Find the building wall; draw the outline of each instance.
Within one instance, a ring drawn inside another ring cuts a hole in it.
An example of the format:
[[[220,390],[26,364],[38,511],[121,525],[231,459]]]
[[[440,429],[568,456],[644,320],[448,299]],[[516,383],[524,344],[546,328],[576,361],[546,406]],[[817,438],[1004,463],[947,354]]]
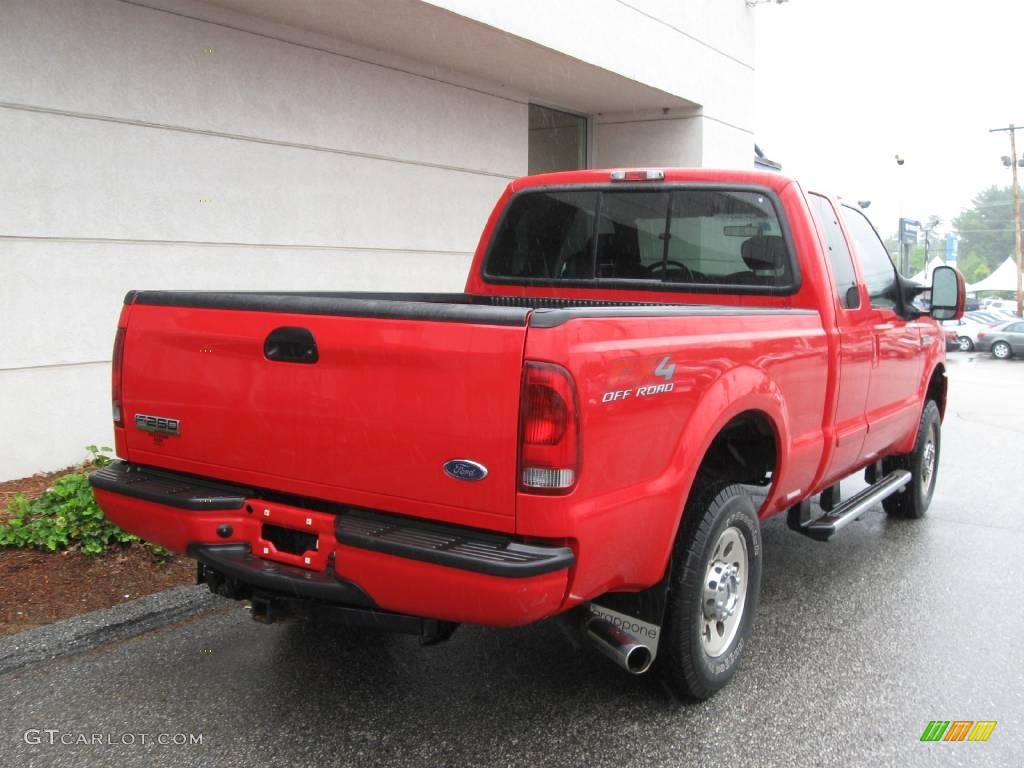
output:
[[[753,14],[743,0],[559,0],[517,0],[513,2],[483,2],[479,0],[427,0],[432,4],[538,43],[572,57],[682,97],[701,106],[704,115],[752,132],[754,73]],[[749,167],[749,150],[745,156]]]
[[[400,51],[377,51],[189,0],[148,0],[159,8],[116,0],[4,0],[0,18],[0,213],[0,303],[4,319],[0,366],[0,480],[63,467],[83,458],[85,444],[110,443],[109,356],[117,315],[126,290],[142,288],[459,290],[485,217],[507,181],[527,171],[527,92],[402,58]],[[594,115],[594,164],[701,164],[748,165],[752,145],[747,108],[730,95],[745,88],[753,69],[739,59],[753,47],[722,32],[743,2],[702,3],[730,10],[713,18],[683,13],[672,2],[595,0],[594,25],[625,24],[623,38],[651,35],[650,60],[638,65],[635,49],[577,40],[569,23],[538,25],[530,4],[452,2],[435,5],[655,84],[703,105],[694,115]],[[694,23],[721,51],[675,28]],[[676,46],[674,74],[664,75],[664,45]]]
[[[594,166],[599,167],[700,166],[704,153],[702,128],[705,120],[699,113],[671,112],[667,113],[607,114],[594,118]]]
[[[517,101],[286,41],[112,0],[5,0],[0,27],[0,163],[5,189],[0,198],[0,302],[5,320],[0,356],[0,480],[76,463],[89,443],[110,443],[109,360],[114,328],[124,293],[131,288],[218,288],[460,290],[481,226],[507,180],[527,172],[527,99]]]

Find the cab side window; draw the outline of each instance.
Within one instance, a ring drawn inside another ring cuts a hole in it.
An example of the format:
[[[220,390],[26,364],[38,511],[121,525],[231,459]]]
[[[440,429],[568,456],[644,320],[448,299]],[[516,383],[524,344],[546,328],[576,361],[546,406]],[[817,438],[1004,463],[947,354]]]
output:
[[[861,267],[868,290],[871,307],[883,309],[898,309],[900,303],[896,269],[876,231],[867,218],[859,211],[847,205],[841,205],[841,213],[845,224],[852,237],[861,263]]]
[[[854,291],[849,290],[857,287],[857,279],[851,255],[834,209],[829,201],[823,196],[811,193],[808,197],[812,213],[817,220],[825,236],[825,243],[828,249],[837,295],[842,307],[849,309],[854,309],[860,306],[860,296]]]

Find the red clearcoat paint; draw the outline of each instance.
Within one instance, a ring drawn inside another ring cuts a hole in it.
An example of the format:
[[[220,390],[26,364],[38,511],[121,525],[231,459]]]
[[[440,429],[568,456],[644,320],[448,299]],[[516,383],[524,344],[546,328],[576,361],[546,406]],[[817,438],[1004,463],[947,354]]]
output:
[[[266,557],[322,571],[327,552],[336,552],[338,574],[360,585],[383,609],[454,621],[513,626],[549,616],[610,590],[637,590],[662,578],[697,468],[718,431],[737,414],[759,410],[773,425],[779,460],[760,516],[774,515],[886,454],[910,450],[929,381],[945,360],[944,337],[930,317],[907,321],[891,310],[872,309],[858,264],[860,309],[844,310],[837,300],[823,239],[797,183],[781,175],[759,172],[676,169],[650,187],[684,181],[751,185],[772,190],[781,202],[802,280],[792,296],[760,296],[490,284],[482,278],[482,260],[501,212],[513,192],[536,185],[609,184],[609,171],[579,171],[526,178],[510,183],[484,228],[465,288],[472,295],[804,309],[804,314],[576,318],[551,328],[128,304],[119,324],[126,328],[120,388],[125,428],[117,428],[117,454],[129,461],[309,498],[570,545],[578,558],[572,569],[524,579],[501,578],[354,548],[334,542],[329,513],[312,514],[323,545],[315,563],[299,563],[271,552]],[[194,542],[221,543],[215,529],[225,523],[260,556],[259,527],[245,511],[191,513],[98,490],[99,505],[122,527],[179,552]],[[524,450],[521,388],[526,361],[557,365],[572,381],[579,423],[552,399],[533,403],[537,416]],[[286,366],[265,360],[261,344],[270,331],[281,326],[307,327],[318,340],[319,363]],[[548,467],[576,461],[575,485],[565,493],[525,493],[516,472],[523,453]],[[136,413],[180,418],[181,437],[161,437],[132,428]],[[488,468],[485,480],[461,483],[442,472],[444,462],[468,459]],[[655,370],[666,357],[676,366],[670,390],[622,398],[607,393],[658,386]],[[568,423],[579,444],[554,440]]]

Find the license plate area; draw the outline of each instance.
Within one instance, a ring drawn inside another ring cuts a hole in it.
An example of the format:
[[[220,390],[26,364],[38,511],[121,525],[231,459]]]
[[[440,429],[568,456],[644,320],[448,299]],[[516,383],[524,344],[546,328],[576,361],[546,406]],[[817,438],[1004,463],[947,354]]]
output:
[[[253,554],[261,558],[318,571],[325,571],[329,554],[334,552],[337,544],[334,534],[334,516],[256,499],[248,501],[247,508],[253,509],[253,516],[259,518],[258,534],[252,545]]]
[[[319,537],[314,533],[287,528],[269,523],[263,523],[261,531],[262,539],[271,543],[279,553],[284,553],[303,556],[319,549]]]

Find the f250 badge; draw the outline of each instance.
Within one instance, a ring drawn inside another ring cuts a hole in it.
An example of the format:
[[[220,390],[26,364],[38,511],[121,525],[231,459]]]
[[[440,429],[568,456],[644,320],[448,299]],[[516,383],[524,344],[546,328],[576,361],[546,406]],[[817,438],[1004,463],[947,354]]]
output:
[[[152,433],[156,435],[173,436],[180,436],[180,420],[178,419],[141,414],[136,414],[134,419],[135,427],[139,430]]]
[[[676,368],[676,364],[672,362],[670,355],[665,355],[656,365],[653,372],[654,376],[664,379],[665,383],[651,384],[632,388],[609,390],[602,395],[602,403],[608,403],[625,400],[634,397],[645,397],[662,394],[673,391],[675,385],[673,378]],[[616,382],[621,381],[628,375],[628,371],[623,371],[615,377]]]

